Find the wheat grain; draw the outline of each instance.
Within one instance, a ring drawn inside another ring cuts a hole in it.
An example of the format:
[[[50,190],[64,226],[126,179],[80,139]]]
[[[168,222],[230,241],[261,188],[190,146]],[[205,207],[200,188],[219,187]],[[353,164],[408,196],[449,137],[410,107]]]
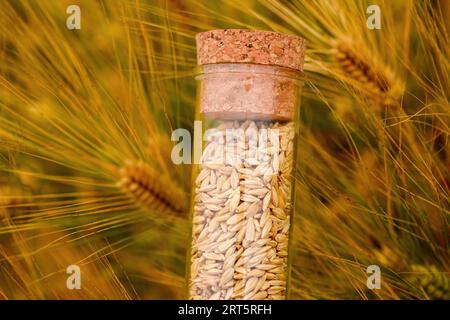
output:
[[[251,143],[238,137],[224,148],[211,142],[204,148],[203,157],[207,162],[200,165],[200,171],[195,181],[193,232],[191,266],[190,295],[192,299],[281,299],[285,297],[286,288],[285,275],[287,271],[287,253],[290,207],[291,174],[293,163],[293,144],[294,132],[292,123],[283,124],[273,123],[268,125],[252,121],[219,123],[219,130],[232,127],[250,133],[253,129],[252,137],[264,137],[257,132],[267,128],[271,129],[265,133],[268,138],[267,149],[262,150],[262,157],[257,157],[249,151]],[[235,153],[239,150],[244,150],[242,158],[233,153],[229,158],[233,161],[218,164],[214,163],[217,157],[222,156],[222,149]]]

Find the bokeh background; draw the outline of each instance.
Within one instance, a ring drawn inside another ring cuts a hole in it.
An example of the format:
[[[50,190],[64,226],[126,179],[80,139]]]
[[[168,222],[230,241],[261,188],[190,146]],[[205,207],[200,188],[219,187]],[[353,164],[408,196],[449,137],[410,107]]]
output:
[[[86,1],[12,0],[0,2],[0,299],[177,299],[185,297],[186,250],[189,244],[189,200],[191,168],[173,165],[170,159],[172,129],[193,127],[195,103],[195,34],[209,29],[224,28],[262,29],[300,35],[308,41],[296,173],[296,204],[293,234],[291,299],[449,299],[449,270],[450,157],[449,140],[450,53],[449,32],[450,1],[299,1],[267,0],[263,1],[151,0]],[[82,290],[66,289],[66,267],[74,263],[81,267]],[[381,290],[368,290],[366,267],[375,264],[382,268]],[[381,30],[369,30],[366,25],[368,4],[377,4],[381,10]],[[74,4],[81,8],[81,30],[66,29],[67,7]],[[122,181],[134,179],[132,186]]]

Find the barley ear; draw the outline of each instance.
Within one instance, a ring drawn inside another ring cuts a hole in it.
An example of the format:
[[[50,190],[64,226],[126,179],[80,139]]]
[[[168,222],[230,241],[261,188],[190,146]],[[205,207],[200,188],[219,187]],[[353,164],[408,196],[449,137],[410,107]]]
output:
[[[186,197],[184,193],[170,178],[164,175],[164,173],[158,172],[148,164],[141,161],[126,161],[124,166],[119,169],[120,180],[117,185],[126,193],[130,195],[133,199],[141,205],[154,210],[162,210],[177,213],[183,213],[186,209]]]
[[[370,53],[362,46],[349,39],[344,38],[334,42],[332,51],[334,58],[347,82],[356,90],[383,105],[388,106],[393,106],[398,105],[403,86],[401,81],[397,79],[395,73],[378,58],[378,59]]]
[[[425,298],[435,300],[446,300],[450,299],[450,281],[449,274],[445,272],[440,271],[434,266],[413,265],[412,268],[413,273],[410,277],[410,282],[425,294]]]

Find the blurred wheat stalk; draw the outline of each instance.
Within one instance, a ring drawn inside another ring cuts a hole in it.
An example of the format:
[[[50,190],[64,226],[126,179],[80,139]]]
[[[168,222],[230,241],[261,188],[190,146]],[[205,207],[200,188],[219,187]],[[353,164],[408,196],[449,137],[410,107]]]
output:
[[[292,298],[315,299],[361,298],[365,299],[448,298],[449,251],[448,232],[450,173],[449,127],[450,105],[449,40],[444,18],[450,8],[428,1],[379,2],[383,18],[381,30],[369,31],[366,27],[366,1],[186,1],[81,1],[82,31],[65,30],[67,2],[39,1],[2,1],[0,11],[0,298],[178,298],[183,296],[185,253],[189,229],[187,209],[190,168],[171,165],[171,129],[191,126],[195,101],[195,83],[192,77],[195,64],[194,33],[213,28],[257,28],[298,34],[308,39],[305,92],[301,115],[295,218]],[[61,288],[68,264],[79,264],[86,270],[87,290],[76,293]],[[366,288],[366,266],[377,263],[383,270],[382,290],[371,291]],[[403,21],[393,19],[401,13]]]

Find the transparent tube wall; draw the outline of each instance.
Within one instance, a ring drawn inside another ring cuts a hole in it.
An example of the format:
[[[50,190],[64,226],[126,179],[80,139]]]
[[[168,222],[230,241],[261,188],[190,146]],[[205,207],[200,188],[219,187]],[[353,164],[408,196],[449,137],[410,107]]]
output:
[[[202,66],[198,77],[198,95],[197,118],[202,124],[203,145],[201,151],[201,163],[194,166],[192,213],[192,237],[189,257],[188,290],[190,299],[272,299],[277,300],[286,298],[289,279],[289,247],[292,216],[296,135],[296,118],[298,113],[301,82],[299,71],[276,66],[251,64],[223,63]]]

